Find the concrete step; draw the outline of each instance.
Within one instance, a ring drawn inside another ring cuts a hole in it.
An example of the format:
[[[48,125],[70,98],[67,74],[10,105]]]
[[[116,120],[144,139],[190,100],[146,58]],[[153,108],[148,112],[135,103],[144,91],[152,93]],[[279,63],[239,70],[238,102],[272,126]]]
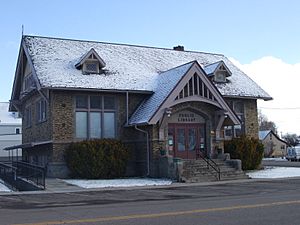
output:
[[[214,181],[218,180],[218,173],[211,166],[207,167],[207,162],[201,159],[197,160],[183,160],[182,181],[185,182],[203,182]],[[228,164],[224,161],[219,159],[214,160],[220,170],[221,174],[221,180],[229,180],[244,179],[248,179],[249,177],[242,171],[237,170]]]

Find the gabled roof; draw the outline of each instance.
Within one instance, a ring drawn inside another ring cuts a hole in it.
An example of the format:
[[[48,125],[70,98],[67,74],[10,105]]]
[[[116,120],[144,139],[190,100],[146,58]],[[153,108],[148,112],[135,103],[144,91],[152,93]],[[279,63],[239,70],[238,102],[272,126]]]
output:
[[[243,97],[268,100],[272,99],[267,93],[223,55],[199,52],[185,51],[178,51],[170,49],[137,46],[120,44],[62,39],[31,36],[24,36],[23,40],[24,46],[28,52],[38,79],[42,88],[69,88],[117,90],[154,91],[157,83],[162,71],[166,71],[195,60],[203,67],[220,61],[224,62],[233,75],[228,78],[228,82],[220,84],[215,84],[218,89],[223,96],[238,97]],[[81,71],[77,70],[75,66],[92,47],[107,65],[104,74],[99,74],[83,75]]]
[[[195,73],[199,78],[203,84],[209,91],[211,98],[207,97],[206,99],[199,95],[194,95],[187,97],[185,101],[197,101],[206,102],[212,104],[221,109],[224,110],[234,124],[241,124],[238,118],[230,108],[214,85],[210,81],[207,77],[204,71],[201,67],[197,62],[198,61],[194,61],[189,63],[182,65],[164,72],[159,75],[160,77],[157,81],[156,88],[151,96],[142,103],[138,109],[134,112],[129,121],[129,125],[146,124],[156,124],[162,117],[165,110],[181,102],[182,99],[178,99],[178,97],[176,97],[188,83],[190,79],[194,79]]]
[[[190,69],[194,62],[191,62],[180,66],[161,73],[159,76],[160,77],[157,81],[157,84],[155,88],[154,93],[141,104],[138,109],[134,112],[129,121],[129,125],[142,124],[147,124],[163,102],[178,83],[186,73]]]
[[[81,67],[89,57],[93,54],[96,58],[98,61],[100,65],[100,68],[106,67],[104,66],[106,65],[104,61],[98,54],[95,50],[96,49],[92,48],[80,58],[79,62],[75,64],[75,66],[77,69]]]
[[[259,131],[259,140],[264,140],[266,137],[271,131],[272,130],[265,130],[263,131]]]
[[[226,70],[228,74],[227,75],[227,76],[231,76],[232,74],[231,72],[223,61],[219,61],[214,63],[213,63],[205,66],[204,69],[204,70],[208,76],[210,76],[214,74],[221,66],[225,66],[224,67]]]
[[[280,141],[288,145],[289,145],[288,143],[280,138],[279,137],[276,133],[271,130],[266,130],[262,131],[259,131],[259,140],[263,141],[270,133],[274,135],[273,136],[279,140]]]

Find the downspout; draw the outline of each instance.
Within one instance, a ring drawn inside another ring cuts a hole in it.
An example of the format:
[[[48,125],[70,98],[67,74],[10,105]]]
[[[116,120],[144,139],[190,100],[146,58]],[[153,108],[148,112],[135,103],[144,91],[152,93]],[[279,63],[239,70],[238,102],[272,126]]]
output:
[[[149,134],[148,132],[137,127],[137,125],[135,125],[135,129],[138,131],[142,132],[142,133],[146,134],[146,139],[147,155],[147,175],[145,176],[149,176],[150,174],[150,158],[149,153],[150,155],[149,146]]]

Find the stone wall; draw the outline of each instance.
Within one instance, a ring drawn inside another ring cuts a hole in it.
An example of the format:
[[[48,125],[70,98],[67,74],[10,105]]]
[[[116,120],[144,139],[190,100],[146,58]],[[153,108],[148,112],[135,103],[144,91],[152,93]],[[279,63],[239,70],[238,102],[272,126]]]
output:
[[[258,138],[258,134],[259,128],[258,121],[257,102],[257,100],[255,99],[246,99],[244,100],[245,112],[244,114],[245,118],[245,132],[248,137]]]
[[[38,101],[42,98],[40,94],[38,93],[37,93],[32,96],[26,100],[24,101],[22,109],[22,143],[36,142],[43,141],[47,141],[52,139],[52,131],[51,127],[52,123],[52,114],[48,103],[47,108],[47,117],[46,121],[41,122],[37,122],[37,107],[36,105]],[[27,107],[31,107],[31,125],[30,127],[26,127],[25,114],[25,108]]]
[[[258,138],[258,132],[259,128],[258,123],[257,102],[257,100],[255,99],[251,99],[231,98],[226,98],[226,101],[232,109],[234,101],[235,102],[242,102],[244,107],[243,110],[244,118],[244,122],[243,126],[245,135],[249,137]]]
[[[75,137],[75,103],[74,96],[80,94],[94,94],[90,92],[53,91],[51,94],[52,110],[53,114],[53,157],[52,163],[60,163],[58,168],[62,167],[61,163],[64,163],[64,151],[71,142],[81,141]],[[131,127],[126,126],[127,121],[126,106],[126,93],[115,93],[112,95],[116,96],[116,103],[117,107],[116,112],[117,117],[116,120],[116,134],[117,138],[123,141],[128,147],[130,151],[130,157],[127,169],[127,175],[130,176],[145,175],[146,161],[146,139],[144,134]],[[140,103],[145,97],[145,95],[139,94],[133,94],[129,94],[128,116],[130,117]],[[101,93],[103,95],[108,93]],[[95,94],[100,94],[100,93],[94,93]]]

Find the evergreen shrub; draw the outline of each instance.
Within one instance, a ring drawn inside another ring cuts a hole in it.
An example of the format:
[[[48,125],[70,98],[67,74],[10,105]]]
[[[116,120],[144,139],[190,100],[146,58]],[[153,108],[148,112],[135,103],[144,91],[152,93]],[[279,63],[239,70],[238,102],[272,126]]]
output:
[[[240,159],[242,162],[242,169],[245,170],[251,170],[258,169],[258,168],[261,163],[263,156],[264,151],[264,147],[262,143],[257,139],[253,138],[249,138],[245,136],[243,136],[239,138],[235,138],[229,141],[225,141],[224,148],[224,152],[226,153],[230,153],[230,157],[233,159]]]
[[[126,167],[128,159],[128,149],[119,140],[113,139],[95,139],[91,140],[83,140],[85,141],[71,143],[69,147],[66,149],[65,156],[66,162],[69,169],[73,178],[96,179],[105,179],[116,178],[124,176],[126,171]]]

